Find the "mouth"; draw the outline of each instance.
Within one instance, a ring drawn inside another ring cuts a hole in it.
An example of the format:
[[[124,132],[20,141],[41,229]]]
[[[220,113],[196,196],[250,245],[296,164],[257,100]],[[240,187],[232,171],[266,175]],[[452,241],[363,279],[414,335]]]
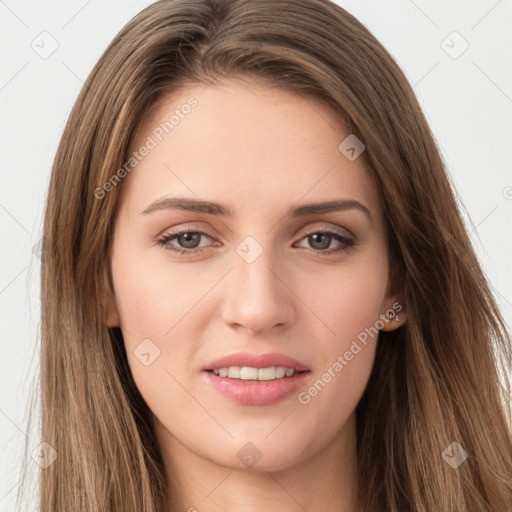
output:
[[[218,375],[228,376],[232,375],[232,378],[240,378],[237,373],[241,370],[242,379],[247,378],[255,381],[258,377],[254,377],[254,370],[258,371],[258,376],[261,369],[262,380],[265,380],[267,374],[271,378],[276,378],[269,369],[273,367],[278,379],[284,377],[292,370],[296,372],[311,370],[310,368],[298,360],[288,355],[275,352],[262,353],[260,354],[248,352],[239,352],[224,356],[211,362],[202,368],[204,370],[219,371]],[[224,375],[227,369],[228,374]]]
[[[268,367],[260,368],[244,366],[231,366],[205,370],[208,372],[220,377],[240,380],[263,381],[268,381],[289,378],[301,373],[309,372],[309,370],[298,370],[281,366]]]
[[[257,368],[249,367],[223,367],[216,369],[202,370],[207,383],[231,401],[241,405],[261,406],[275,404],[299,391],[305,384],[312,372],[308,370],[296,370],[283,367]]]

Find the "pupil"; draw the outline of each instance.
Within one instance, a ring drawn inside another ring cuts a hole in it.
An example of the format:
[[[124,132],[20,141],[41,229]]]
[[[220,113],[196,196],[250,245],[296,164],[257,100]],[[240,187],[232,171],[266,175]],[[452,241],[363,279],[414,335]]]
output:
[[[184,246],[187,248],[193,248],[194,241],[197,242],[197,240],[193,240],[199,236],[199,234],[195,233],[185,233],[181,235],[185,240],[185,242]],[[191,242],[192,242],[192,245],[186,245]]]
[[[320,247],[315,247],[318,249],[324,249],[328,247],[329,245],[329,235],[321,234],[315,234],[310,236],[313,238],[313,244],[317,242],[317,238],[321,238],[324,237],[324,239],[325,239],[323,244],[319,244],[322,246]]]

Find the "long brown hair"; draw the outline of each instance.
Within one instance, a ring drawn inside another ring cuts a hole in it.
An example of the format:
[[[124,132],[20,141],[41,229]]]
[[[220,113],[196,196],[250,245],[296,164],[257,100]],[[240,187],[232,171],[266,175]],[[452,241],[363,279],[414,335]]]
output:
[[[365,157],[379,192],[387,225],[392,265],[404,294],[407,323],[397,330],[379,333],[375,363],[366,390],[356,409],[359,491],[367,511],[412,511],[503,512],[512,510],[512,442],[510,400],[512,341],[471,244],[440,154],[411,86],[391,56],[367,29],[344,9],[326,0],[173,0],[155,2],[130,21],[112,41],[89,76],[69,117],[54,161],[45,213],[42,258],[41,390],[42,438],[59,454],[53,463],[40,471],[40,512],[98,511],[125,512],[164,512],[166,485],[162,460],[151,426],[150,411],[138,391],[129,370],[120,328],[104,328],[106,296],[113,293],[109,262],[113,222],[122,181],[100,199],[95,194],[126,162],[137,130],[150,108],[165,94],[191,84],[215,84],[231,78],[254,80],[324,102],[341,115],[349,130],[366,144]],[[466,461],[454,469],[441,455],[455,441],[468,453]]]

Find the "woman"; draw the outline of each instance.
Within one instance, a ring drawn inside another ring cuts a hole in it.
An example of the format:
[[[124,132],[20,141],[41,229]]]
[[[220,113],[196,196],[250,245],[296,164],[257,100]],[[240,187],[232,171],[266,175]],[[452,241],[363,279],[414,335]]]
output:
[[[158,1],[137,15],[114,39],[87,80],[67,123],[54,163],[45,215],[42,267],[42,438],[57,454],[41,471],[41,511],[95,510],[147,512],[240,510],[425,511],[506,511],[512,509],[512,441],[508,382],[500,381],[500,372],[510,372],[511,339],[473,250],[436,145],[411,88],[391,56],[355,18],[328,0],[279,1],[259,0]]]

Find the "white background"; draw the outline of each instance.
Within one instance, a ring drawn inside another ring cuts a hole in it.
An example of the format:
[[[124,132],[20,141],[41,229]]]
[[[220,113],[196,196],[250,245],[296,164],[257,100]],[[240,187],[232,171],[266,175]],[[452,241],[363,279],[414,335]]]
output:
[[[0,90],[1,148],[0,227],[2,235],[0,275],[1,346],[0,365],[0,512],[14,511],[14,500],[21,476],[20,471],[23,444],[27,438],[33,450],[38,444],[38,416],[34,416],[35,426],[27,430],[28,401],[34,386],[38,386],[39,328],[39,260],[32,251],[42,235],[42,215],[52,161],[69,112],[86,77],[110,41],[127,21],[151,2],[140,0],[77,0],[45,1],[0,0]],[[512,0],[445,1],[407,0],[339,0],[340,4],[359,18],[387,48],[396,59],[413,85],[433,130],[462,203],[467,211],[464,215],[477,251],[508,324],[512,325],[512,72]],[[44,30],[59,44],[57,50],[45,60],[31,48],[40,42]],[[37,464],[29,459],[29,472],[24,476],[33,492],[37,482]],[[460,57],[452,59],[464,43],[454,30],[470,45]]]

